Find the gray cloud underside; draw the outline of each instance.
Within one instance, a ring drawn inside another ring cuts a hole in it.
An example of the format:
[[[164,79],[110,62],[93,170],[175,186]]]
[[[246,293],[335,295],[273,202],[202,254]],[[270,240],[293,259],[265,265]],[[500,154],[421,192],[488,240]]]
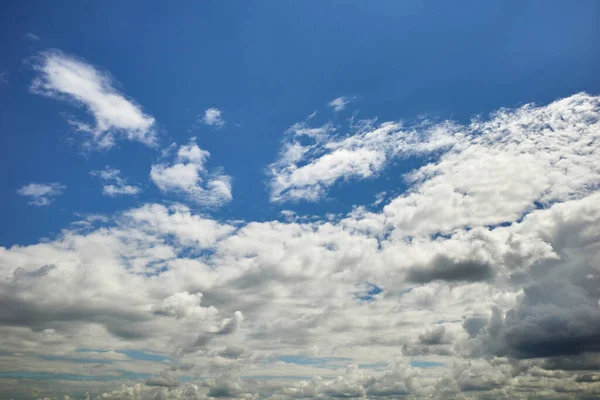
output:
[[[118,399],[295,398],[588,399],[600,396],[600,291],[600,160],[599,97],[578,94],[545,106],[500,111],[489,120],[458,128],[450,123],[428,128],[425,136],[416,131],[409,145],[395,129],[380,131],[386,160],[390,143],[394,149],[429,148],[432,136],[451,137],[435,159],[405,176],[410,190],[389,200],[380,213],[360,207],[341,217],[310,222],[302,219],[231,224],[200,215],[183,205],[146,204],[114,216],[97,227],[92,220],[70,226],[53,239],[28,246],[0,247],[0,354],[2,370],[59,374],[55,380],[31,380],[0,375],[3,391],[17,398],[63,393],[80,398],[89,389],[91,398]],[[334,143],[323,152],[350,151],[375,152],[362,133]],[[178,157],[202,166],[202,152],[190,144]],[[159,360],[133,359],[128,349],[165,356]],[[97,382],[60,379],[60,374],[92,376]]]

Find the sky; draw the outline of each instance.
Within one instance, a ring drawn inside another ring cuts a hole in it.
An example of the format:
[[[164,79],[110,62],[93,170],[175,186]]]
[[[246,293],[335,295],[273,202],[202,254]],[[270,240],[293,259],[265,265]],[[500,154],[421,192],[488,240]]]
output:
[[[415,2],[303,1],[97,2],[26,1],[0,4],[0,396],[11,399],[396,399],[600,399],[600,36],[600,3],[595,1]]]

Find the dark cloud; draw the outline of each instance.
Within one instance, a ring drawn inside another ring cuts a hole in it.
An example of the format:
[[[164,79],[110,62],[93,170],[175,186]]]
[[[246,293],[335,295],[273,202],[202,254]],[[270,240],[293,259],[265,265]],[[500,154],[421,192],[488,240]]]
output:
[[[494,310],[484,330],[480,326],[480,319],[465,321],[464,326],[472,337],[475,332],[480,332],[478,337],[489,352],[502,356],[506,355],[520,359],[566,356],[574,356],[586,353],[600,353],[600,311],[597,298],[591,298],[585,290],[568,282],[547,281],[526,288],[519,305],[502,316],[499,310]]]
[[[588,353],[577,356],[567,356],[547,358],[543,360],[542,367],[547,370],[585,371],[600,371],[600,354],[592,354]]]
[[[16,268],[13,273],[14,280],[20,280],[40,278],[45,276],[49,274],[52,270],[56,269],[57,266],[53,264],[48,264],[43,266],[36,270],[28,271],[22,268]]]
[[[425,332],[419,336],[419,342],[424,345],[436,345],[447,344],[451,343],[451,341],[447,334],[444,325],[439,325],[441,326],[436,327]]]
[[[246,350],[244,348],[236,346],[227,346],[226,348],[218,353],[219,356],[226,358],[233,359],[237,359],[247,354]]]
[[[178,387],[179,383],[176,378],[172,376],[166,370],[160,371],[160,376],[156,377],[151,377],[146,380],[146,385],[151,386],[158,386],[162,387],[171,388]]]
[[[427,266],[419,266],[409,269],[407,275],[407,279],[412,282],[419,283],[428,283],[437,280],[449,281],[450,282],[459,281],[474,282],[488,280],[494,276],[491,264],[475,261],[457,261],[445,256],[438,256]]]
[[[488,318],[484,316],[472,316],[466,318],[462,326],[472,339],[475,337],[484,329],[488,322]]]

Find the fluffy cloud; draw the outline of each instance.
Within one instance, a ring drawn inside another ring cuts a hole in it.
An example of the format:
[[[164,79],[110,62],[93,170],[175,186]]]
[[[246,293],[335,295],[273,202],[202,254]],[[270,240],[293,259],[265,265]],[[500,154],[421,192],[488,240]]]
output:
[[[407,175],[407,180],[412,186],[409,192],[395,199],[385,207],[384,212],[394,225],[410,234],[448,232],[457,227],[491,225],[513,221],[536,207],[583,196],[597,189],[600,184],[600,161],[597,144],[600,139],[599,98],[581,93],[544,106],[527,105],[515,110],[500,110],[488,121],[475,121],[463,128],[466,137],[458,142],[436,162],[425,165]]]
[[[55,197],[62,194],[66,187],[66,186],[57,182],[47,184],[31,183],[22,187],[16,191],[18,194],[24,196],[29,197],[31,200],[29,204],[37,206],[46,206],[52,203]]]
[[[90,398],[175,399],[236,398],[240,399],[353,398],[505,399],[594,398],[600,394],[599,302],[600,200],[595,172],[598,155],[598,98],[581,94],[544,106],[501,111],[486,122],[473,122],[471,127],[427,124],[410,132],[395,123],[366,126],[355,135],[341,139],[329,125],[318,128],[294,125],[284,158],[289,164],[322,151],[311,164],[317,165],[328,154],[379,152],[386,161],[401,154],[432,154],[432,159],[406,176],[409,190],[392,198],[380,213],[361,206],[344,215],[311,218],[288,212],[284,221],[219,222],[181,205],[146,204],[97,222],[92,218],[64,229],[59,236],[34,244],[0,249],[0,362],[7,367],[0,378],[12,397],[38,397],[89,391]],[[161,181],[166,190],[184,191],[210,179],[204,166],[209,153],[192,144],[175,148],[172,163],[163,162],[160,171],[181,165]],[[464,201],[438,195],[440,186],[460,190]],[[56,378],[31,386],[26,371]],[[518,161],[539,173],[532,181],[529,169],[518,176],[512,163]],[[333,178],[324,173],[318,184],[325,191]],[[300,185],[282,190],[311,189],[308,179]],[[301,136],[314,141],[308,148]]]
[[[207,125],[216,126],[221,126],[225,124],[225,122],[222,117],[222,111],[216,108],[210,108],[206,110],[205,109],[204,115],[202,119],[202,122]]]
[[[94,119],[94,125],[73,119],[69,121],[74,128],[89,135],[89,139],[86,144],[90,147],[106,149],[112,147],[117,139],[122,138],[143,143],[150,146],[155,145],[156,141],[156,127],[154,118],[144,113],[139,105],[114,88],[112,80],[109,74],[100,70],[89,64],[58,51],[50,51],[41,54],[37,62],[34,66],[38,74],[31,86],[31,90],[35,93],[57,99],[68,101],[84,108]]]
[[[95,170],[90,172],[90,175],[99,177],[105,184],[103,187],[103,194],[114,197],[125,195],[137,195],[141,190],[141,188],[137,186],[127,184],[127,180],[121,177],[121,172],[117,169],[106,166],[104,170]]]
[[[445,232],[457,226],[497,224],[514,220],[523,213],[535,207],[536,202],[546,204],[583,195],[599,185],[599,165],[594,144],[598,139],[598,98],[581,93],[545,106],[527,105],[515,110],[500,110],[488,121],[475,120],[466,126],[450,122],[432,123],[425,121],[416,125],[407,125],[400,122],[386,122],[376,125],[373,119],[350,126],[355,132],[349,136],[338,135],[330,124],[315,129],[299,123],[288,130],[279,159],[270,166],[270,188],[272,201],[301,200],[318,200],[326,195],[329,188],[337,183],[376,177],[395,158],[435,156],[440,158],[406,175],[405,179],[411,188],[406,194],[397,198],[386,207],[385,213],[395,224],[413,233],[427,231],[434,233],[440,229]]]
[[[457,126],[450,123],[435,125],[424,123],[416,127],[405,127],[401,122],[387,122],[377,125],[373,119],[352,125],[356,132],[350,136],[338,135],[333,125],[327,124],[317,128],[311,128],[303,123],[293,125],[287,132],[279,159],[270,165],[269,173],[271,177],[270,188],[272,201],[318,200],[325,196],[329,188],[338,182],[373,178],[379,175],[394,157],[429,154],[452,146],[462,134]]]
[[[200,205],[213,206],[220,206],[232,200],[231,185],[231,178],[219,172],[209,172],[204,165],[210,155],[208,151],[203,150],[193,141],[187,145],[180,146],[171,162],[161,162],[152,166],[150,174],[151,179],[161,191],[179,193],[184,195],[188,199]]]

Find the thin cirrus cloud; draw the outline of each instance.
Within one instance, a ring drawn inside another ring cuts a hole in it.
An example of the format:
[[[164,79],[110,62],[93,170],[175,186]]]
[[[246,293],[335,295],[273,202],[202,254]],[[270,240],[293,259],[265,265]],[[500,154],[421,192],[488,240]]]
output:
[[[205,164],[210,155],[208,151],[201,149],[193,140],[187,145],[180,146],[173,156],[166,156],[167,160],[152,165],[150,174],[150,178],[159,189],[163,192],[183,195],[188,200],[199,205],[214,207],[222,206],[232,200],[231,178],[218,170],[210,171],[206,168]],[[176,149],[176,144],[172,144],[171,150]]]
[[[17,194],[27,197],[31,200],[29,204],[37,206],[46,206],[51,204],[56,196],[62,195],[67,186],[57,182],[51,183],[31,183],[22,187],[17,190]]]
[[[90,172],[90,175],[100,178],[104,184],[103,187],[103,194],[112,197],[135,195],[141,192],[141,188],[138,186],[128,184],[126,179],[122,177],[120,170],[108,166],[101,170],[95,170]]]
[[[70,119],[69,123],[77,130],[88,135],[86,145],[91,148],[107,149],[113,146],[118,139],[125,139],[140,142],[149,146],[156,145],[156,126],[154,118],[144,113],[140,106],[120,92],[114,87],[112,79],[108,73],[100,70],[90,64],[56,50],[52,50],[40,54],[34,64],[34,68],[37,74],[31,85],[31,92],[52,98],[70,102],[85,109],[94,119],[94,123],[88,123],[75,119]]]
[[[40,37],[37,35],[31,32],[29,32],[25,34],[25,36],[26,38],[32,41],[36,41],[40,40]]]
[[[328,105],[336,112],[343,111],[346,107],[353,99],[352,97],[342,96],[329,101]]]

